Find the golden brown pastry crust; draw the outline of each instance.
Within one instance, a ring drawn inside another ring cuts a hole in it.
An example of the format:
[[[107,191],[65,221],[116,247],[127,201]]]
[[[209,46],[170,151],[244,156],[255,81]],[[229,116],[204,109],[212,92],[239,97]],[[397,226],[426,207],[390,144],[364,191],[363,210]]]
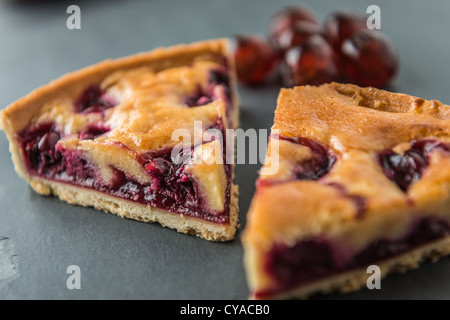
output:
[[[0,113],[0,125],[6,133],[10,141],[14,140],[14,135],[30,125],[34,119],[43,120],[38,117],[42,110],[49,102],[58,101],[63,104],[74,100],[88,87],[93,84],[100,84],[108,78],[118,72],[125,72],[147,68],[157,72],[169,68],[182,67],[204,59],[206,61],[214,61],[218,59],[218,55],[229,56],[229,45],[227,39],[219,39],[184,45],[179,45],[168,48],[159,48],[152,51],[114,60],[107,60],[81,70],[70,73],[46,85],[35,90],[26,96],[13,103]],[[153,148],[158,149],[169,142],[174,128],[182,128],[186,123],[186,110],[177,110],[168,116],[166,111],[146,119],[152,124],[165,120],[165,126],[159,126],[157,132],[141,146],[135,144],[134,147],[143,149]],[[188,120],[196,119],[201,120],[206,124],[225,111],[217,100],[218,105],[206,106],[197,110],[192,109]],[[238,106],[239,100],[235,84],[234,63],[232,59],[228,59],[233,94],[232,106]],[[20,163],[17,146],[11,145],[14,162],[21,176],[25,176],[26,172]],[[134,138],[122,130],[117,130],[112,138],[121,138],[130,143]],[[123,109],[130,108],[126,102],[125,106],[120,106],[117,111],[119,117],[123,116]],[[233,115],[233,125],[238,126],[238,112],[237,107]],[[158,141],[158,137],[162,138],[162,141]],[[129,130],[136,128],[137,125]]]
[[[84,127],[99,120],[97,114],[78,114],[73,109],[73,103],[82,92],[91,85],[99,85],[119,103],[115,107],[107,110],[101,121],[112,129],[106,134],[93,140],[63,139],[58,142],[66,147],[79,150],[85,153],[86,157],[106,166],[110,165],[121,169],[128,170],[137,181],[146,182],[142,169],[138,167],[135,155],[153,150],[174,147],[178,142],[172,141],[171,136],[175,129],[186,129],[194,136],[194,121],[201,121],[204,129],[222,118],[225,127],[238,125],[238,99],[233,61],[230,56],[228,39],[218,39],[189,44],[157,49],[152,51],[114,60],[107,60],[81,70],[70,73],[34,91],[10,105],[0,113],[0,123],[10,142],[10,149],[15,168],[19,175],[27,180],[36,191],[42,194],[53,193],[68,201],[69,197],[64,195],[67,188],[57,187],[57,183],[38,179],[27,172],[16,136],[21,131],[38,123],[53,121],[67,135],[76,134]],[[194,91],[199,83],[207,82],[208,71],[217,66],[221,66],[226,58],[230,81],[232,97],[230,114],[232,118],[230,122],[226,122],[226,108],[223,100],[217,99],[205,105],[188,109],[183,103],[182,98]],[[237,224],[237,207],[235,204],[230,213],[230,227],[222,235],[199,231],[199,235],[209,239],[228,240],[233,238]],[[231,203],[237,203],[237,188],[232,185]],[[99,207],[98,203],[81,200],[71,202]],[[122,216],[131,216],[119,208],[116,213]],[[144,217],[140,220],[162,220]],[[174,227],[183,233],[184,228]],[[197,219],[195,226],[201,224]]]
[[[272,131],[290,137],[310,137],[338,151],[345,151],[351,149],[361,150],[366,152],[383,150],[401,143],[431,136],[435,136],[448,140],[450,129],[450,107],[434,100],[427,101],[423,99],[402,94],[389,92],[373,88],[360,88],[355,85],[334,83],[318,87],[307,86],[290,89],[282,89],[278,98],[278,107],[275,113],[275,121]]]

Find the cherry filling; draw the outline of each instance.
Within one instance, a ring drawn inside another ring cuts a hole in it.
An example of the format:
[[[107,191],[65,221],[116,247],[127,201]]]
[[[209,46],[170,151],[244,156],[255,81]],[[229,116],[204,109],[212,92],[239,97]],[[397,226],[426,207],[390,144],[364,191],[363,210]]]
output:
[[[396,153],[391,149],[383,151],[378,154],[378,160],[386,176],[397,184],[403,191],[407,191],[410,185],[418,181],[429,164],[429,153],[437,148],[450,153],[450,145],[442,142],[424,139],[422,140],[412,141],[410,149],[401,154]]]
[[[192,107],[201,106],[209,103],[213,101],[214,100],[210,93],[201,88],[201,86],[198,86],[195,93],[187,97],[184,102],[188,107]]]
[[[194,211],[202,206],[202,200],[198,193],[197,186],[185,171],[185,161],[177,161],[177,159],[172,159],[171,154],[172,149],[167,149],[149,153],[144,157],[149,159],[145,161],[144,168],[146,169],[147,173],[152,179],[152,184],[146,188],[150,188],[152,193],[161,195],[166,198],[173,199],[174,202],[179,204]],[[189,159],[193,150],[192,148],[187,154],[181,154],[177,155],[177,158],[182,158]]]
[[[221,85],[227,88],[231,87],[230,86],[230,81],[229,74],[223,69],[211,69],[209,73],[209,83],[217,85]]]
[[[54,148],[60,138],[60,134],[52,123],[44,123],[29,130],[24,131],[19,135],[18,140],[24,156],[26,166],[32,173],[42,175],[54,174],[57,169],[61,164],[61,153]]]
[[[268,275],[274,279],[276,284],[272,289],[255,292],[256,297],[261,298],[269,297],[271,295],[339,273],[365,267],[383,260],[397,256],[424,244],[450,236],[450,224],[446,221],[433,217],[426,217],[414,222],[405,236],[397,239],[378,239],[359,252],[354,253],[329,239],[322,237],[317,237],[309,240],[301,241],[290,247],[284,244],[276,244],[265,257],[264,268]]]
[[[334,164],[336,160],[335,155],[322,144],[314,140],[309,138],[299,137],[287,137],[280,135],[276,134],[271,137],[279,139],[284,140],[307,147],[311,150],[312,156],[313,157],[303,160],[294,171],[295,178],[299,180],[318,180],[327,174]]]
[[[300,242],[291,247],[282,244],[275,244],[266,257],[265,266],[266,271],[277,281],[280,288],[287,288],[295,284],[300,284],[308,281],[308,279],[312,279],[324,276],[331,270],[337,267],[333,255],[333,251],[328,240],[319,238]]]
[[[384,259],[404,253],[411,249],[435,240],[443,238],[446,236],[450,235],[450,225],[447,221],[434,217],[428,217],[414,222],[410,230],[412,230],[402,239],[393,240],[385,239],[380,239],[373,242],[364,250],[357,254],[351,264],[352,267],[357,267],[374,263],[375,261]]]
[[[97,85],[92,85],[83,91],[77,99],[74,104],[75,110],[78,113],[83,113],[102,112],[110,108],[115,106],[117,103],[102,89]]]
[[[106,133],[111,130],[110,128],[103,124],[99,123],[100,124],[92,124],[88,126],[85,130],[81,131],[79,135],[79,139],[84,140],[91,140]]]
[[[17,138],[25,160],[25,164],[29,173],[47,179],[63,182],[97,190],[113,196],[167,210],[171,212],[200,218],[217,223],[229,223],[229,203],[231,188],[231,165],[225,165],[225,171],[227,178],[226,198],[224,212],[213,212],[207,208],[203,202],[196,184],[185,170],[185,162],[191,157],[192,149],[186,154],[180,154],[173,160],[171,156],[172,149],[168,148],[154,152],[150,152],[140,157],[139,161],[145,169],[152,181],[147,184],[141,184],[118,169],[112,167],[113,175],[112,181],[106,182],[101,179],[98,169],[85,160],[79,151],[66,149],[57,144],[62,135],[52,123],[45,123],[31,129],[23,131]],[[110,129],[98,125],[89,127],[84,131],[80,133],[80,139],[92,139]],[[223,125],[218,123],[215,127],[223,131]]]
[[[219,98],[223,99],[227,105],[227,110],[230,108],[231,104],[230,105],[231,100],[230,81],[228,73],[225,69],[220,68],[218,69],[213,69],[209,71],[208,84],[206,88],[202,88],[201,86],[198,86],[196,92],[186,98],[184,102],[187,106],[192,107],[204,105],[209,103]],[[221,89],[220,93],[216,89],[219,85]]]

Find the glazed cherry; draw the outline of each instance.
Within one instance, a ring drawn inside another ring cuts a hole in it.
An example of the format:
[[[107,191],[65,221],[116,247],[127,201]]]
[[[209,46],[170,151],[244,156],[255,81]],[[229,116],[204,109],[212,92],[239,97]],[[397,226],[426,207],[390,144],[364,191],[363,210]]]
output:
[[[284,85],[289,87],[308,84],[313,85],[318,85],[334,81],[338,76],[338,70],[336,66],[335,57],[334,53],[330,45],[319,35],[311,36],[302,47],[296,47],[292,48],[287,51],[283,60],[282,68],[281,72]]]
[[[192,107],[204,105],[209,103],[213,101],[214,100],[212,96],[205,92],[204,91],[203,89],[199,87],[194,94],[190,95],[191,96],[186,97],[184,102],[188,107]]]
[[[55,147],[61,136],[52,123],[43,123],[31,129],[26,130],[18,135],[18,140],[24,155],[26,166],[30,171],[45,175],[55,172],[59,166],[61,161],[61,154]]]
[[[116,104],[107,94],[104,90],[97,85],[92,85],[85,89],[80,95],[75,102],[75,111],[79,113],[101,112],[105,110],[115,106]]]
[[[274,15],[274,16],[269,27],[269,33],[272,40],[276,39],[283,31],[291,28],[298,22],[304,22],[304,21],[316,24],[318,25],[318,21],[314,13],[308,8],[304,6],[288,6]]]
[[[275,70],[278,63],[278,55],[275,49],[263,38],[257,36],[243,35],[237,35],[232,40],[232,44],[238,78],[241,83],[249,85],[253,85],[262,83],[268,80]]]
[[[42,137],[39,141],[38,146],[38,150],[42,152],[45,151],[53,150],[55,147],[56,143],[60,140],[60,134],[54,131],[50,131],[45,134]]]
[[[279,33],[277,37],[273,38],[273,42],[275,47],[282,52],[284,52],[293,47],[300,46],[304,45],[311,36],[319,34],[321,31],[320,26],[314,23],[307,21],[300,21],[302,22],[297,22],[291,27],[284,30]]]
[[[325,146],[317,142],[312,139],[304,138],[298,138],[298,143],[311,149],[312,157],[303,161],[296,169],[295,172],[296,179],[301,180],[318,180],[329,172],[337,159],[330,153]]]
[[[342,71],[350,82],[363,86],[383,87],[389,84],[397,73],[399,61],[397,53],[391,41],[382,32],[370,30],[364,30],[354,35],[342,43],[341,52]]]
[[[84,130],[80,133],[80,139],[83,140],[91,140],[111,130],[110,129],[110,128],[102,124],[93,124],[91,125],[90,125]]]
[[[403,191],[407,191],[410,185],[418,181],[429,164],[427,153],[436,148],[445,148],[440,146],[445,146],[445,144],[441,144],[430,140],[421,140],[412,143],[410,149],[401,154],[396,153],[392,150],[385,150],[378,155],[378,159],[385,175],[399,186]]]
[[[326,18],[324,25],[324,36],[331,45],[339,52],[341,46],[343,42],[355,34],[363,30],[368,30],[366,25],[367,17],[363,14],[355,12],[335,12],[330,15]]]
[[[314,139],[301,137],[288,137],[278,134],[272,134],[270,138],[291,142],[289,143],[297,144],[309,148],[311,152],[311,157],[302,161],[294,170],[294,175],[297,180],[318,180],[329,172],[336,161],[336,158],[332,151],[330,150],[324,145]]]

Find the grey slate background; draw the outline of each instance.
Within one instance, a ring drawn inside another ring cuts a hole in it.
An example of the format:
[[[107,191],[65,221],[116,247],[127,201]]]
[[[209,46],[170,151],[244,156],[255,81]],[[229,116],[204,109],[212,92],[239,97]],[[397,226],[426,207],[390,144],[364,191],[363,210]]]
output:
[[[37,196],[14,172],[5,135],[0,135],[0,299],[247,299],[248,293],[242,261],[242,250],[239,231],[236,240],[228,243],[213,243],[191,236],[182,235],[158,225],[126,220],[90,209],[68,205],[56,199]],[[9,1],[0,1],[0,109],[36,88],[66,73],[108,58],[117,58],[157,47],[243,33],[265,34],[271,16],[285,5],[299,3],[294,1],[249,0],[141,1]],[[354,8],[364,11],[372,3],[381,7],[382,27],[396,45],[401,57],[400,73],[391,90],[450,103],[450,44],[448,36],[450,29],[450,2],[445,0],[408,0],[332,1],[305,1],[317,14],[321,21],[333,10]],[[355,294],[321,297],[330,299],[450,299],[450,258],[435,264],[427,263],[419,270],[400,276],[395,275],[383,281],[381,290],[363,290]],[[279,86],[275,84],[256,88],[239,87],[242,103],[241,128],[270,128]],[[240,187],[240,217],[243,228],[259,165],[238,165],[236,169],[237,182]],[[66,25],[66,7],[75,3],[81,7],[81,30],[67,30]],[[81,270],[81,290],[68,290],[66,286],[68,265],[78,265]]]

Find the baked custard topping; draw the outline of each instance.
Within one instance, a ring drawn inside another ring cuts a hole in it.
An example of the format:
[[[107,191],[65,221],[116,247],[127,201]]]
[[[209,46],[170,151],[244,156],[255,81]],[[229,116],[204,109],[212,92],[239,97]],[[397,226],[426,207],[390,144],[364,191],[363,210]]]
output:
[[[83,114],[96,113],[102,114],[104,121],[89,125],[77,134],[66,134],[53,123],[40,123],[21,132],[17,138],[22,149],[29,173],[45,178],[91,188],[115,196],[166,210],[172,212],[200,218],[217,223],[229,223],[228,217],[231,180],[231,165],[221,165],[218,171],[219,177],[226,181],[221,193],[216,195],[221,201],[218,206],[214,206],[217,201],[203,198],[208,189],[200,190],[198,182],[187,168],[192,155],[184,155],[187,161],[179,163],[173,157],[171,147],[135,154],[135,159],[147,176],[147,181],[141,181],[122,168],[109,166],[109,174],[103,174],[93,158],[85,155],[82,151],[73,150],[64,146],[64,139],[73,143],[73,139],[98,141],[101,137],[111,131],[104,113],[114,108],[117,104],[107,91],[100,89],[100,86],[90,86],[83,91],[74,103],[74,112]],[[203,90],[201,84],[195,85],[195,94],[202,93],[192,101],[191,95],[183,100],[192,108],[207,104],[223,97],[229,110],[232,106],[227,71],[217,68],[208,72],[208,82]],[[225,138],[224,125],[221,119],[207,128],[220,130]],[[129,150],[128,146],[118,141],[114,141],[115,147]],[[191,153],[206,141],[202,141],[191,147]],[[215,183],[221,184],[222,180]]]

